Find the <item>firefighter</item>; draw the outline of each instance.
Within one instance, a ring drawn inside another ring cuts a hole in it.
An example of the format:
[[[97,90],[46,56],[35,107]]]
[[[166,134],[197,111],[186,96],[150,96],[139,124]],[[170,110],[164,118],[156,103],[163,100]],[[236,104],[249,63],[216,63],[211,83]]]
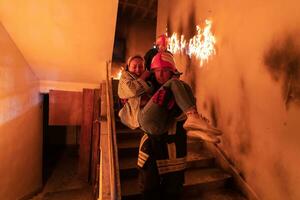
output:
[[[159,52],[167,51],[168,41],[168,36],[167,38],[166,34],[162,34],[157,38],[155,43],[153,47],[149,50],[148,50],[144,56],[145,64],[146,69],[150,71],[151,65],[152,60],[155,55]]]
[[[184,172],[186,167],[187,141],[186,131],[192,131],[196,130],[200,132],[200,137],[205,140],[210,142],[217,143],[221,141],[218,137],[222,132],[207,123],[207,120],[197,113],[196,102],[190,87],[184,82],[178,79],[178,74],[172,54],[165,52],[159,52],[152,58],[151,68],[157,82],[160,86],[156,92],[151,98],[145,106],[139,113],[138,117],[140,128],[146,132],[141,140],[139,149],[138,164],[140,171],[140,183],[143,199],[180,199],[184,181]]]

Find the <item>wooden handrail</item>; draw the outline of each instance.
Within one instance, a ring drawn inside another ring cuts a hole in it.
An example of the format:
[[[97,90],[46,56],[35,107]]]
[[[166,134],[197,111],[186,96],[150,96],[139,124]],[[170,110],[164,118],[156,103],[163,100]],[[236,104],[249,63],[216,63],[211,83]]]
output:
[[[111,62],[107,62],[107,68],[106,66],[107,72],[106,84],[107,90],[107,99],[108,105],[107,103],[108,113],[108,122],[110,126],[110,135],[109,133],[110,138],[110,142],[111,146],[110,145],[111,155],[110,153],[112,161],[111,159],[112,164],[111,167],[111,171],[113,176],[111,176],[112,180],[111,184],[112,198],[114,200],[121,200],[121,190],[120,181],[119,168],[118,155],[118,151],[116,137],[115,119],[114,110],[113,92],[112,89],[111,68]]]
[[[105,121],[101,121],[100,146],[100,177],[99,200],[121,200],[121,192],[119,170],[118,156],[116,138],[115,120],[113,104],[112,85],[112,81],[110,77],[110,71],[111,63],[107,61],[106,70],[107,76],[106,81],[102,83],[101,106],[101,116],[107,116]]]

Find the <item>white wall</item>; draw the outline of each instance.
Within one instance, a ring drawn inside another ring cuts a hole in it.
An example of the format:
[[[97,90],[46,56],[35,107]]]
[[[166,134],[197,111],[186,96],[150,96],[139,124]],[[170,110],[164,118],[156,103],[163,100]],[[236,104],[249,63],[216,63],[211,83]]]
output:
[[[213,23],[213,31],[217,40],[216,48],[217,53],[202,69],[195,59],[190,60],[185,56],[175,55],[179,70],[185,72],[185,79],[193,86],[196,92],[198,109],[210,118],[212,122],[224,132],[221,145],[230,159],[242,173],[245,179],[263,200],[300,199],[300,144],[300,59],[300,22],[299,1],[293,0],[284,1],[280,0],[253,1],[249,0],[241,1],[230,0],[224,1],[212,0],[192,1],[167,0],[159,1],[158,14],[157,34],[161,34],[167,26],[170,32],[181,32],[187,35],[191,35],[196,24],[203,25],[205,19],[211,19]]]
[[[59,0],[45,0],[41,1],[31,0],[0,0],[0,18],[3,24],[10,36],[22,53],[37,76],[41,80],[42,86],[42,91],[48,92],[48,89],[54,89],[75,90],[87,87],[92,88],[99,88],[100,82],[106,78],[106,61],[112,60],[112,54],[118,4],[118,0],[88,0],[84,1],[80,0],[63,1]]]
[[[42,185],[42,109],[41,98],[38,91],[39,89],[38,80],[23,57],[19,50],[15,45],[0,22],[0,113],[0,199],[11,200],[19,199],[39,189]]]

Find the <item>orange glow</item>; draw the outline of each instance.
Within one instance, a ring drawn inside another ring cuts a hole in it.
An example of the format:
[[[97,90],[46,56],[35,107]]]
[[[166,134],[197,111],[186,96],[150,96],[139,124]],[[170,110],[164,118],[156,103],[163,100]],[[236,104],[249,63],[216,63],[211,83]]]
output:
[[[216,42],[214,35],[211,32],[211,26],[212,22],[208,20],[206,20],[206,26],[201,33],[201,29],[198,25],[196,28],[197,28],[197,35],[194,36],[189,42],[189,46],[188,55],[191,57],[193,55],[198,59],[200,60],[200,66],[202,66],[204,61],[208,61],[208,60],[211,55],[215,55],[216,51],[214,46]]]
[[[172,52],[174,54],[178,52],[183,53],[185,51],[186,45],[186,41],[183,34],[182,36],[181,34],[180,41],[178,38],[177,33],[173,33],[171,37],[168,38],[168,48],[167,46],[168,51]]]
[[[119,80],[121,78],[122,70],[121,70],[117,73],[116,78],[117,79]]]
[[[120,80],[122,74],[123,68],[123,66],[113,77],[113,79]]]
[[[206,25],[203,30],[198,25],[196,26],[197,34],[195,35],[190,39],[188,45],[184,36],[185,35],[181,35],[179,40],[177,33],[173,33],[171,37],[169,37],[168,42],[168,51],[172,52],[173,54],[180,53],[185,53],[191,57],[194,56],[199,60],[200,60],[200,66],[202,67],[204,62],[208,60],[211,56],[216,54],[215,45],[216,41],[215,37],[212,33],[211,30],[212,22],[208,20],[205,21]]]

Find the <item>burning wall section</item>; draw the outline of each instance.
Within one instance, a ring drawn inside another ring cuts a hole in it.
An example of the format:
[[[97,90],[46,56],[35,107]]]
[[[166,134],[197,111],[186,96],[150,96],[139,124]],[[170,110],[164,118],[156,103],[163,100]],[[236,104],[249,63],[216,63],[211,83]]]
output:
[[[201,1],[193,0],[189,1],[169,0],[159,1],[158,14],[157,35],[164,33],[167,26],[168,34],[177,33],[179,42],[184,34],[186,41],[194,36],[196,25],[203,25],[207,19],[213,21],[211,31],[216,40],[215,47],[215,55],[201,65],[195,57],[180,53],[175,54],[178,70],[184,72],[183,79],[190,83],[196,93],[198,110],[205,115],[224,132],[222,139],[221,147],[259,197],[264,200],[300,199],[300,171],[298,167],[300,162],[299,155],[300,127],[299,120],[300,116],[299,97],[299,55],[300,45],[299,41],[300,13],[298,9],[300,5],[299,1],[293,0],[288,0],[284,3],[280,0],[252,1],[248,0],[242,1],[211,1],[205,0]]]

